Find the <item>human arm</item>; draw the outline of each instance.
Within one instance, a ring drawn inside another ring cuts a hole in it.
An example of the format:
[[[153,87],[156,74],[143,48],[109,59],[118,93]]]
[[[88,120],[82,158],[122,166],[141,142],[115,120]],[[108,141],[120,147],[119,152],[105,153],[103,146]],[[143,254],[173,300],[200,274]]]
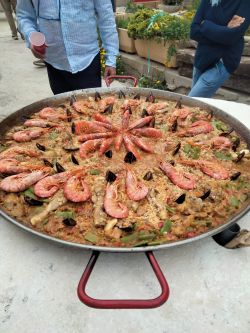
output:
[[[202,0],[199,7],[198,8],[192,22],[190,32],[190,38],[198,42],[201,42],[210,43],[212,42],[205,37],[204,37],[201,31],[201,25],[205,18],[206,5],[206,1]]]
[[[119,44],[115,21],[112,6],[110,0],[94,0],[95,9],[97,14],[97,18],[98,26],[104,49],[106,50],[106,67],[104,77],[115,74],[116,60],[117,55],[118,57],[119,51]]]
[[[201,32],[203,36],[216,43],[219,43],[225,45],[232,45],[244,36],[245,32],[250,24],[250,5],[249,0],[243,0],[239,9],[235,15],[244,19],[240,25],[235,27],[229,26],[223,26],[216,24],[213,22],[205,19],[201,26]]]

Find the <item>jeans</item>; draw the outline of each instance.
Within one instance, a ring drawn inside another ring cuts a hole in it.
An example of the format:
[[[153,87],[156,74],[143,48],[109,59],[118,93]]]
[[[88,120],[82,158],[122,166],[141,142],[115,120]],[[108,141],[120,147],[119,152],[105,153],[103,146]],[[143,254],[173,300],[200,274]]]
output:
[[[190,93],[187,95],[190,97],[203,97],[208,98],[212,97],[215,93],[220,87],[230,76],[230,74],[225,67],[222,61],[219,61],[215,66],[202,73],[200,70],[195,67],[194,66],[193,73],[193,78],[192,87]]]

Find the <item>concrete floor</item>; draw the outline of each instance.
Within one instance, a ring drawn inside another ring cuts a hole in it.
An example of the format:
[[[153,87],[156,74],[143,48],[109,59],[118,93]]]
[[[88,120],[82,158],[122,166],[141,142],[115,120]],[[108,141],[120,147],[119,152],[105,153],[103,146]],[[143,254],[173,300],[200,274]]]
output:
[[[152,310],[97,310],[88,308],[79,302],[76,295],[76,287],[90,254],[86,251],[79,250],[57,245],[24,232],[0,217],[0,333],[82,333],[153,333],[250,333],[250,310],[250,249],[243,249],[230,251],[218,246],[210,237],[185,246],[157,252],[156,256],[170,285],[171,291],[170,301],[160,308]],[[0,20],[0,119],[20,108],[32,102],[51,95],[45,69],[38,69],[32,65],[33,58],[29,51],[25,49],[23,41],[11,41],[6,23]],[[155,297],[160,291],[144,255],[114,254],[109,253],[101,256],[87,289],[90,294],[100,298],[117,297]],[[249,229],[249,213],[240,222],[241,226]]]

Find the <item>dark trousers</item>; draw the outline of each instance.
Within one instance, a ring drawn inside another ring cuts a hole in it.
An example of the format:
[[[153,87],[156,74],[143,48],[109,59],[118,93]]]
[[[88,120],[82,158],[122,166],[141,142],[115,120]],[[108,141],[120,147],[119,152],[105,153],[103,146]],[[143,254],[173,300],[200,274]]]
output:
[[[67,71],[61,70],[56,69],[51,65],[47,63],[46,64],[48,75],[50,85],[51,89],[54,94],[58,94],[70,91],[90,88],[101,87],[101,71],[100,58],[100,54],[98,54],[87,68],[77,73],[73,74]]]

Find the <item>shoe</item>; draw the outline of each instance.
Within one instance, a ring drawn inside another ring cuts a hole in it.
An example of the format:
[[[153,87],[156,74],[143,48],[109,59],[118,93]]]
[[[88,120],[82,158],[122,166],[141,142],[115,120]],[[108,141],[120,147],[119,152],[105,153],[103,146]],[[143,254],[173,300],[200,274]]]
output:
[[[18,28],[17,31],[19,33],[22,40],[25,40],[24,36],[20,30]]]
[[[12,39],[14,40],[18,40],[18,36],[16,35],[12,35]]]
[[[45,67],[46,66],[44,61],[41,59],[34,61],[33,64],[38,67]]]

